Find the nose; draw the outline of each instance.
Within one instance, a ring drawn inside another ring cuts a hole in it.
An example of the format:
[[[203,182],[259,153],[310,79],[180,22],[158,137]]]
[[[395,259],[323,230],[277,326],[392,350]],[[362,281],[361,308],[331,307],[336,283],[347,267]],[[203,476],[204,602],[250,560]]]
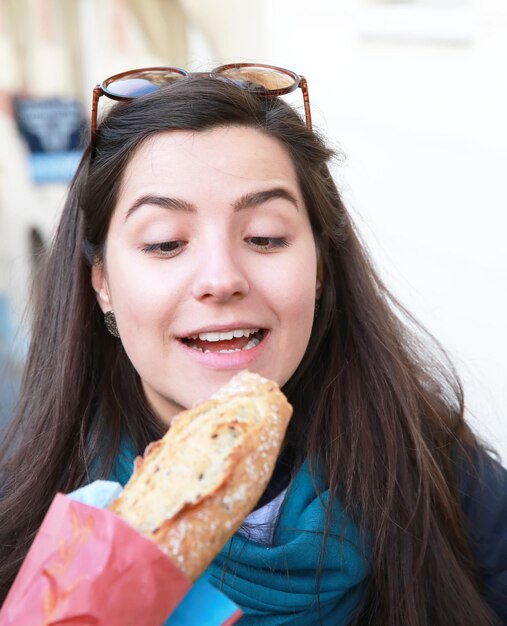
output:
[[[220,249],[214,248],[200,258],[199,266],[195,273],[193,292],[195,298],[202,301],[206,300],[212,302],[227,302],[233,299],[242,299],[249,291],[249,282],[245,273],[228,249],[224,246]]]

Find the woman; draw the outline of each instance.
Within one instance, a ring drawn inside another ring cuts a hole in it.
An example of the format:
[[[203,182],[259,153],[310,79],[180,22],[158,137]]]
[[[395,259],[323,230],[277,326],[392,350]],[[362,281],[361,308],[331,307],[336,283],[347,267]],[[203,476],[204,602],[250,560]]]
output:
[[[295,409],[274,478],[249,523],[279,521],[275,532],[248,537],[244,528],[210,567],[209,577],[245,610],[244,624],[288,624],[491,625],[505,619],[506,561],[506,474],[491,461],[463,419],[463,393],[455,373],[438,346],[433,350],[416,323],[389,293],[376,274],[346,212],[326,164],[333,155],[311,128],[306,90],[306,126],[287,104],[272,96],[282,92],[252,76],[225,81],[220,73],[213,76],[194,76],[115,106],[96,131],[72,184],[46,268],[17,418],[3,455],[0,578],[5,595],[55,492],[68,492],[96,477],[129,478],[132,457],[165,432],[176,412],[209,395],[239,369],[247,368],[278,381]],[[139,85],[152,89],[162,75],[128,74],[140,96]],[[269,560],[276,543],[288,555],[285,568]],[[294,528],[284,525],[284,510],[301,509]],[[305,538],[293,554],[290,543]],[[480,513],[488,505],[488,519]]]

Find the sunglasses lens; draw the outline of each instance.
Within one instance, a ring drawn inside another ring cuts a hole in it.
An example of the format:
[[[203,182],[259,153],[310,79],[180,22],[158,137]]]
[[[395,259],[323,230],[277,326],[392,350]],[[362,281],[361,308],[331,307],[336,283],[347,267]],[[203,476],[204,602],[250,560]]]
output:
[[[134,98],[143,96],[175,82],[185,77],[185,74],[170,70],[161,70],[159,71],[144,71],[137,74],[131,73],[124,77],[107,84],[105,88],[110,95],[130,98]]]
[[[247,66],[243,67],[236,67],[220,70],[219,75],[235,83],[239,86],[248,90],[262,93],[268,91],[286,90],[294,86],[297,81],[296,77],[273,68],[268,68],[260,66]]]

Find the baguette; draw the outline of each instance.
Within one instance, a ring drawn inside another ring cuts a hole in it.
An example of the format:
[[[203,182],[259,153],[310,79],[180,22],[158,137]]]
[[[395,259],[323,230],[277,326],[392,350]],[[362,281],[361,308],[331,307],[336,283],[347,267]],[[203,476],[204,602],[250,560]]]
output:
[[[148,446],[144,456],[136,458],[135,471],[122,493],[109,508],[158,545],[192,581],[198,578],[253,508],[263,493],[272,474],[292,409],[277,384],[255,374],[245,371],[238,374],[208,400],[175,416],[167,434],[160,440]]]

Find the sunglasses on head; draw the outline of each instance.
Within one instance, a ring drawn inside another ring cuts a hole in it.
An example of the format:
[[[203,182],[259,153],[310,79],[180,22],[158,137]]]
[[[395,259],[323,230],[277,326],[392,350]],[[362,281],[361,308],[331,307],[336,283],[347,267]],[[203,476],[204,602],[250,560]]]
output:
[[[91,123],[91,146],[94,147],[97,133],[97,115],[99,98],[104,95],[114,100],[121,101],[126,101],[143,96],[181,80],[193,77],[210,77],[230,82],[239,87],[264,98],[274,97],[287,94],[301,87],[303,95],[306,124],[308,128],[312,129],[311,116],[307,83],[305,78],[289,70],[270,65],[247,63],[233,64],[223,65],[209,72],[203,72],[193,73],[179,68],[165,67],[153,67],[127,71],[110,77],[94,88],[93,95]]]

